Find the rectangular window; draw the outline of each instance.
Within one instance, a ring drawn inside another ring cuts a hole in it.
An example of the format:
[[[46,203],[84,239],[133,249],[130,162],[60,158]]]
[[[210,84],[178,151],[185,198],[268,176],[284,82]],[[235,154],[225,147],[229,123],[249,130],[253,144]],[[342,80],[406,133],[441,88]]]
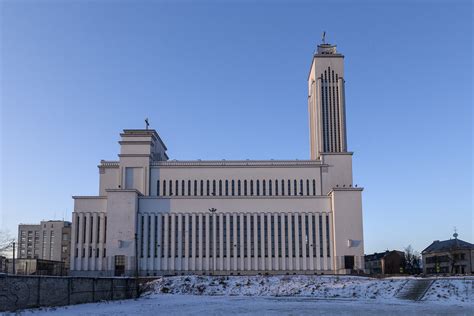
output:
[[[168,242],[166,246],[167,247],[168,255],[168,256],[166,257],[171,258],[171,250],[172,245],[171,241],[172,231],[172,215],[169,215],[168,218],[168,233],[167,231]]]
[[[281,248],[282,242],[281,243],[282,239],[281,220],[281,216],[280,213],[277,217],[278,233],[278,240],[277,238],[278,244],[278,251],[279,257],[282,257],[282,246]]]
[[[230,215],[230,222],[229,226],[230,226],[229,232],[230,236],[230,257],[233,258],[234,256],[235,241],[234,238],[234,216],[232,215]]]
[[[241,226],[240,217],[238,214],[236,218],[237,222],[237,242],[236,240],[237,247],[237,257],[240,258],[241,256],[240,252],[241,246],[240,242],[241,230]]]
[[[175,225],[174,229],[175,233],[175,243],[174,248],[175,254],[175,258],[179,257],[179,228],[178,230],[179,222],[179,218],[177,215],[173,215],[175,220]]]
[[[268,257],[268,253],[269,247],[268,242],[268,219],[266,215],[264,213],[264,253],[265,257]]]
[[[140,234],[140,257],[143,258],[143,253],[144,253],[143,249],[144,243],[144,217],[142,216],[140,216],[141,226],[140,224],[141,229]]]
[[[220,214],[216,216],[216,241],[215,239],[216,247],[216,257],[219,258],[220,258],[220,216],[221,218]]]
[[[292,257],[295,258],[296,256],[296,241],[294,237],[295,235],[295,228],[296,230],[295,223],[295,219],[292,213],[291,218],[291,225],[293,237],[292,240]]]
[[[323,257],[323,234],[322,229],[323,225],[322,221],[322,217],[323,216],[319,215],[319,233],[320,249],[320,257]]]
[[[163,180],[163,196],[166,196],[166,180]]]
[[[327,243],[326,241],[327,249],[327,257],[329,257],[331,256],[330,251],[330,231],[329,220],[329,216],[326,216],[326,237]]]
[[[271,225],[270,231],[271,235],[271,255],[274,259],[275,255],[275,228],[274,217],[273,215],[269,215],[271,216],[271,221],[270,225]]]
[[[206,240],[205,236],[207,231],[206,228],[206,215],[202,215],[201,217],[202,229],[201,235],[202,241],[202,257],[206,257],[207,256],[206,251]]]
[[[157,196],[160,196],[160,182],[158,179],[157,184]]]
[[[284,214],[285,233],[284,231],[285,247],[285,257],[289,258],[289,227],[288,216]]]
[[[261,223],[261,218],[258,214],[257,219],[257,242],[258,240],[257,247],[258,247],[257,249],[258,257],[260,257],[262,256],[261,249],[261,241],[262,243],[261,236],[261,230],[262,232]]]
[[[248,241],[247,237],[248,233],[247,222],[247,215],[244,215],[243,220],[243,225],[244,243],[244,257],[247,258],[248,256],[247,252],[248,250]]]
[[[161,257],[164,258],[164,251],[166,246],[165,243],[165,216],[160,215],[161,219],[161,247],[162,245],[161,252]]]
[[[298,237],[299,253],[299,257],[302,258],[303,256],[303,251],[302,227],[303,229],[302,222],[302,218],[299,214],[298,216]]]
[[[255,247],[254,242],[254,216],[252,215],[250,215],[250,231],[251,237],[250,241],[251,253],[251,257],[255,257],[255,250],[254,252]]]
[[[226,258],[227,256],[227,222],[227,218],[225,214],[223,214],[223,249],[223,257]]]

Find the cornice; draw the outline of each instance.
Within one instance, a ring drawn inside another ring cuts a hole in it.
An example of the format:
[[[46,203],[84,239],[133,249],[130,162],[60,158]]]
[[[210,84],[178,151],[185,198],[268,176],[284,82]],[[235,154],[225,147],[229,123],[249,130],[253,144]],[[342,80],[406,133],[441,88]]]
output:
[[[151,163],[152,167],[166,168],[179,167],[195,167],[199,168],[206,167],[242,167],[244,168],[259,167],[279,168],[284,167],[295,168],[316,167],[329,166],[322,163],[321,160],[206,160],[187,160],[181,161],[175,160],[169,161],[155,161]]]

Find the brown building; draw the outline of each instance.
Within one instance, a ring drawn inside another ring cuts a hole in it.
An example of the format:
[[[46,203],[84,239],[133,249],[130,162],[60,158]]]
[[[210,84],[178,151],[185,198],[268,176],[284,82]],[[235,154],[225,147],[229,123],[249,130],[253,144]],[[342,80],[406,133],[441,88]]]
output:
[[[387,250],[386,252],[380,253],[376,253],[369,255],[365,255],[365,269],[367,273],[372,274],[397,274],[404,273],[405,259],[405,253],[400,251],[395,250],[391,251]]]
[[[470,274],[474,273],[474,245],[468,242],[458,239],[458,235],[456,232],[453,239],[446,240],[442,241],[436,240],[422,252],[423,264],[423,272],[426,274]]]

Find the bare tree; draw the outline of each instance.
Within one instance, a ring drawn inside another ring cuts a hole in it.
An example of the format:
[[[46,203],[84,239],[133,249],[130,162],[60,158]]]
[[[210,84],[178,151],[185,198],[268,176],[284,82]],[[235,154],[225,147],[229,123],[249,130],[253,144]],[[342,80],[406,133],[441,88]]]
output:
[[[420,270],[421,256],[419,252],[415,251],[411,245],[409,245],[404,249],[405,253],[405,272],[409,274],[416,274],[420,272]]]
[[[13,243],[15,240],[8,232],[4,230],[0,230],[0,255],[6,255],[11,253],[13,247]]]

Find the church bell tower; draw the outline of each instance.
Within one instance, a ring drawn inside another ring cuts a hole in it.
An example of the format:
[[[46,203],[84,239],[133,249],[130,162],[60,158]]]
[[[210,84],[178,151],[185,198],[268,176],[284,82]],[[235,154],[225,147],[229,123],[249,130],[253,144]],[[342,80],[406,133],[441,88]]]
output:
[[[310,132],[310,153],[311,159],[319,159],[322,153],[343,153],[347,152],[344,85],[345,87],[344,74],[344,56],[336,51],[336,45],[326,44],[323,36],[323,43],[317,46],[317,51],[314,53],[310,70],[308,81],[308,105]]]

